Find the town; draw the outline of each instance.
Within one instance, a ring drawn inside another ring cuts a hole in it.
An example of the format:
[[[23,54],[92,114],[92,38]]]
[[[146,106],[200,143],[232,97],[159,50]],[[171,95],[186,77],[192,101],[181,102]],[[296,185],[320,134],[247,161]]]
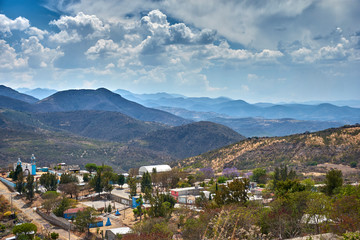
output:
[[[5,239],[133,239],[217,239],[226,236],[230,239],[256,239],[289,238],[300,235],[322,234],[323,239],[339,239],[336,234],[343,234],[348,231],[353,232],[359,229],[360,219],[360,188],[357,182],[343,182],[342,171],[330,169],[323,178],[315,179],[300,176],[293,170],[283,165],[270,173],[264,169],[258,168],[251,171],[241,171],[235,168],[226,168],[220,173],[215,173],[211,167],[200,168],[196,171],[172,168],[168,165],[143,166],[137,169],[130,169],[128,173],[115,173],[110,166],[87,163],[82,170],[79,165],[68,165],[64,163],[52,164],[47,167],[37,167],[36,158],[33,154],[26,163],[20,159],[9,168],[3,168],[1,172],[1,237]],[[205,219],[210,225],[201,222]]]

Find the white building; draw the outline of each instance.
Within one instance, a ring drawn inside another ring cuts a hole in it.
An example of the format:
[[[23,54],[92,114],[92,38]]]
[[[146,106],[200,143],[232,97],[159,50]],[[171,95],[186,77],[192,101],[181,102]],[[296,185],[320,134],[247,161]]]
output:
[[[162,172],[167,172],[172,170],[170,166],[168,165],[152,165],[150,166],[143,166],[139,168],[139,175],[142,175],[146,172],[152,173],[154,168],[155,168],[157,173]]]
[[[34,155],[32,155],[31,159],[31,163],[28,163],[22,162],[20,158],[19,157],[17,162],[13,164],[14,172],[19,164],[20,165],[25,176],[28,175],[36,175],[36,164]]]
[[[107,229],[105,233],[105,239],[111,240],[115,240],[117,234],[124,235],[128,234],[132,232],[130,228],[128,227],[121,227],[119,228]]]

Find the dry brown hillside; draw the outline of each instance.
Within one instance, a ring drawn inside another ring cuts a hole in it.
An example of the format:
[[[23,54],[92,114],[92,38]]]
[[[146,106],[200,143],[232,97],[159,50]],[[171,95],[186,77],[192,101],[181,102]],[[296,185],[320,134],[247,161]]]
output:
[[[297,168],[302,168],[327,162],[332,163],[340,163],[348,165],[352,162],[356,162],[360,166],[360,124],[345,127],[328,129],[320,132],[299,134],[282,137],[264,138],[250,138],[228,146],[197,156],[186,159],[178,164],[179,168],[190,167],[196,168],[208,166],[216,170],[221,170],[227,167],[235,167],[239,169],[252,169],[258,167],[266,167],[271,168],[280,164],[284,163]]]

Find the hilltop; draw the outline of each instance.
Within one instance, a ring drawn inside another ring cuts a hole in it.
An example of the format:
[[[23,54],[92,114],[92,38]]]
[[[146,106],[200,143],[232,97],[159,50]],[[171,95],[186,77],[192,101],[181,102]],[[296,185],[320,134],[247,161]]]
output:
[[[176,126],[192,122],[164,111],[145,107],[137,103],[128,100],[119,95],[104,88],[100,88],[96,90],[70,90],[58,92],[34,104],[35,112],[63,112],[85,110],[96,110],[105,111],[120,112],[133,118],[144,121],[149,121],[158,122],[174,126]]]
[[[227,167],[235,167],[239,169],[251,169],[261,167],[273,168],[273,167],[284,163],[297,168],[301,168],[309,166],[328,162],[331,163],[339,163],[348,164],[353,161],[359,162],[360,156],[360,125],[355,125],[338,128],[334,128],[312,133],[297,134],[283,137],[261,138],[256,137],[247,139],[234,144],[193,157],[184,160],[178,163],[177,167],[191,167],[196,168],[209,166],[216,170],[221,170]]]
[[[185,158],[190,156],[194,156],[207,151],[207,149],[216,149],[244,139],[245,137],[239,134],[233,130],[225,126],[215,123],[202,121],[181,126],[156,131],[146,134],[146,136],[141,138],[135,142],[135,145],[142,146],[154,150],[164,152],[179,159]]]

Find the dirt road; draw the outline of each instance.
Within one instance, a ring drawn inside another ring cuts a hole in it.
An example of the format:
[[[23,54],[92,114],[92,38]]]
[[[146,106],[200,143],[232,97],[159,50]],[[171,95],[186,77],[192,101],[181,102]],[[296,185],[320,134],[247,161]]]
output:
[[[27,218],[32,220],[32,224],[33,222],[38,228],[38,232],[44,232],[42,233],[51,232],[56,232],[59,234],[59,238],[62,239],[81,239],[75,235],[71,233],[70,238],[69,237],[69,232],[61,228],[55,226],[51,224],[44,219],[33,210],[34,209],[30,207],[29,208],[27,203],[22,200],[21,198],[14,196],[12,198],[12,202],[13,206],[20,210]],[[3,195],[10,200],[10,194],[12,193],[1,181],[0,183],[0,195],[2,194]]]

